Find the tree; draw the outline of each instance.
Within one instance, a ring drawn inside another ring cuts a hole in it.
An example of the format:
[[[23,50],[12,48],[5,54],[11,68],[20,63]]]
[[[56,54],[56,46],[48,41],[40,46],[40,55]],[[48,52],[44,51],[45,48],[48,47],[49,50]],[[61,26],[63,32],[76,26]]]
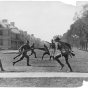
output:
[[[81,9],[78,14],[76,11],[74,18],[74,22],[75,23],[71,24],[70,28],[65,34],[66,41],[71,43],[74,44],[80,44],[80,45],[82,49],[85,48],[85,44],[86,45],[86,49],[87,49],[88,35],[88,4],[84,4],[86,5],[83,5],[82,9]],[[77,37],[78,35],[78,39]],[[76,43],[75,41],[76,39]],[[76,35],[76,36],[75,37],[75,35]]]

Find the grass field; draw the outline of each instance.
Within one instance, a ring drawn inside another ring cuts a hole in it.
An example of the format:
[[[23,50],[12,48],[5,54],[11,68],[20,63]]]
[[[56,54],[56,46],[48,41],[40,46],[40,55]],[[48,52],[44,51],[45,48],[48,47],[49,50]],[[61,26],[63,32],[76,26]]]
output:
[[[26,65],[26,58],[24,58],[24,60],[15,64],[15,66],[13,66],[13,57],[17,55],[18,54],[4,54],[0,53],[0,57],[4,68],[6,71],[4,72],[65,72],[69,71],[69,69],[65,62],[64,58],[60,58],[61,62],[65,64],[65,68],[64,66],[63,70],[60,70],[60,66],[55,60],[49,61],[49,57],[47,54],[44,59],[45,60],[41,60],[41,57],[43,53],[43,51],[40,51],[36,50],[37,54],[37,57],[39,58],[34,58],[33,54],[30,58],[30,64],[33,65],[29,67],[27,66]],[[0,78],[0,87],[78,87],[82,86],[83,79],[87,79],[85,80],[88,81],[88,78],[79,78],[73,77],[75,78],[71,77],[55,77],[51,78],[47,77],[41,78],[43,77],[33,78],[28,77],[26,78]],[[88,52],[83,51],[75,49],[73,49],[76,55],[75,57],[71,58],[69,58],[69,62],[71,65],[74,72],[79,72],[83,73],[86,72],[87,74],[88,70]],[[19,56],[16,60],[20,58]],[[30,52],[29,53],[30,55]]]
[[[4,69],[7,71],[17,72],[15,71],[20,72],[65,72],[69,71],[69,69],[66,63],[65,62],[64,56],[63,58],[60,58],[61,62],[66,65],[65,66],[63,69],[64,70],[60,70],[61,67],[59,63],[54,60],[50,61],[49,62],[49,57],[47,54],[44,59],[45,60],[41,60],[41,59],[43,52],[44,51],[39,50],[35,50],[37,54],[37,57],[39,58],[34,58],[34,56],[33,54],[30,58],[30,62],[31,66],[26,66],[26,58],[23,58],[25,59],[15,64],[15,66],[13,66],[13,57],[17,55],[18,54],[4,54],[0,53],[0,56]],[[75,57],[71,58],[69,56],[69,63],[70,63],[72,68],[74,72],[80,72],[85,73],[83,72],[88,72],[88,52],[79,50],[78,51],[75,47],[75,49],[73,49],[76,55]],[[20,57],[17,57],[19,58],[16,58],[17,61]],[[30,53],[31,52],[27,53],[30,54]]]

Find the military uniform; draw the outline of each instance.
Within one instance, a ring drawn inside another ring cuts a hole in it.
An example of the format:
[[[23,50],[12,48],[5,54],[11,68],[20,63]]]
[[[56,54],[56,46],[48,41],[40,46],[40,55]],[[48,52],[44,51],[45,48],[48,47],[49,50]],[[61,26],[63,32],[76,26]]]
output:
[[[53,39],[51,45],[50,43],[50,48],[49,53],[50,51],[50,57],[53,57],[54,60],[55,48],[56,50],[55,43],[53,43]]]
[[[20,51],[22,55],[20,59],[14,62],[13,61],[13,65],[18,62],[22,60],[23,60],[24,57],[27,58],[27,66],[31,66],[29,63],[29,55],[28,57],[27,52],[31,50],[31,47],[29,45],[29,41],[27,41],[26,44],[25,44],[21,46]]]
[[[33,53],[35,56],[35,58],[37,58],[36,53],[34,50],[34,42],[33,45],[31,47],[31,54],[29,55],[30,57]]]

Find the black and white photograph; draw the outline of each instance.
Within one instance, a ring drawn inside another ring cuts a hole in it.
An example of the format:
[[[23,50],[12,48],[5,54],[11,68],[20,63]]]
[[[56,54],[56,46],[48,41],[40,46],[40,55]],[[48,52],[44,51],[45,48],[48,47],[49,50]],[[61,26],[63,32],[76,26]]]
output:
[[[29,0],[31,1],[0,1],[0,87],[75,87],[88,86],[88,1],[65,0],[55,1],[47,1],[49,0],[41,1],[35,1]]]

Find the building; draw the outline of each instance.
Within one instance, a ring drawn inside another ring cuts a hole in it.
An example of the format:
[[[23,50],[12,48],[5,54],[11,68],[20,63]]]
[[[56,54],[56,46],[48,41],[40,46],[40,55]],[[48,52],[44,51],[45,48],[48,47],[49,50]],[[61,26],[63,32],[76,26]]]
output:
[[[26,39],[27,41],[27,32],[25,32],[20,30],[19,31],[17,27],[15,27],[15,23],[13,22],[10,23],[10,25],[6,19],[5,19],[1,21],[0,24],[0,49],[18,49],[25,41]]]

